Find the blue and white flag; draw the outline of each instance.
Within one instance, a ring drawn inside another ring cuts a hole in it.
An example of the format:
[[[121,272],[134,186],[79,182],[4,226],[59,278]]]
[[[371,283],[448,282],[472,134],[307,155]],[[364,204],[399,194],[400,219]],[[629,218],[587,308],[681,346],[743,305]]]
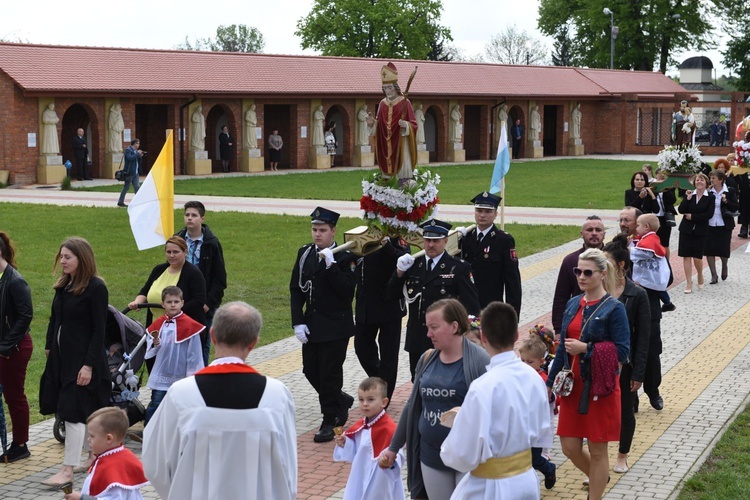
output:
[[[502,180],[509,170],[510,166],[510,161],[508,140],[507,133],[507,127],[503,126],[501,131],[497,155],[494,167],[493,174],[489,191],[494,194],[501,192]]]

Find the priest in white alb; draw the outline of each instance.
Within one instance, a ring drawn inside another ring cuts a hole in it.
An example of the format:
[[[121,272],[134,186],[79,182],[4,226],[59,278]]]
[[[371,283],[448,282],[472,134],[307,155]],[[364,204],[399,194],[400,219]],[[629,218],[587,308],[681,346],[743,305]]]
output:
[[[297,452],[294,402],[290,390],[278,380],[263,376],[244,362],[258,341],[262,320],[260,312],[244,302],[232,302],[218,308],[210,332],[216,355],[215,361],[194,375],[173,384],[144,432],[142,459],[147,476],[163,500],[215,499],[228,500],[295,499],[297,492]]]
[[[549,407],[546,386],[535,370],[520,360],[512,350],[517,337],[517,316],[512,307],[500,302],[491,302],[481,313],[481,340],[491,357],[487,373],[473,381],[453,423],[451,431],[441,446],[441,457],[446,466],[467,473],[456,487],[450,499],[465,500],[494,499],[533,500],[540,498],[539,480],[532,466],[532,447],[544,447],[552,444],[543,442],[550,426]]]

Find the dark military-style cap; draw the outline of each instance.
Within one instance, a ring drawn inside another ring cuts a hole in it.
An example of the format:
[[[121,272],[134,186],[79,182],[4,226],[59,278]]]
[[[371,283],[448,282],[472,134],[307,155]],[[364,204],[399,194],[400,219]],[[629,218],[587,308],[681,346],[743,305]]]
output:
[[[330,224],[334,226],[336,225],[339,218],[340,214],[322,207],[317,207],[311,215],[311,224]]]
[[[435,219],[431,219],[420,225],[423,231],[423,238],[428,239],[438,239],[447,237],[449,231],[452,226],[451,224]]]
[[[493,209],[497,209],[502,199],[501,197],[494,194],[489,193],[486,191],[479,194],[472,199],[471,202],[474,203],[475,208]]]

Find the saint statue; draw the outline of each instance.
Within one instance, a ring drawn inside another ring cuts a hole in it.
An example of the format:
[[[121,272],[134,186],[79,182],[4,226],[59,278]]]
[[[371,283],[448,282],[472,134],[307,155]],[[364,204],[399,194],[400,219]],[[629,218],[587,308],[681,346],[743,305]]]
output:
[[[59,155],[59,144],[57,126],[59,118],[54,110],[55,106],[54,103],[50,103],[43,113],[42,118],[43,126],[42,130],[41,153],[45,155]]]
[[[316,110],[313,115],[314,122],[313,126],[312,137],[312,145],[316,147],[325,146],[324,127],[325,114],[323,112],[323,107],[321,104]]]
[[[538,141],[541,128],[541,122],[540,115],[538,110],[538,106],[535,105],[532,109],[530,116],[530,133],[529,138],[534,141]]]
[[[369,146],[369,136],[367,128],[367,119],[369,115],[367,109],[367,105],[362,105],[357,114],[357,125],[356,146]]]
[[[190,151],[205,151],[205,139],[206,135],[205,128],[205,119],[202,113],[202,106],[198,106],[191,116],[191,138]]]
[[[449,131],[449,142],[454,143],[461,143],[461,116],[460,109],[459,105],[455,105],[452,109],[450,114],[451,124]]]
[[[111,105],[108,122],[109,135],[108,144],[108,152],[113,153],[123,153],[122,142],[122,134],[124,130],[124,122],[122,116],[122,106],[119,103]]]
[[[696,127],[694,117],[690,108],[686,100],[682,100],[680,104],[680,110],[674,114],[672,128],[672,139],[675,145],[680,146],[692,146],[695,144],[694,137]]]
[[[425,138],[424,125],[426,120],[425,115],[422,109],[424,107],[420,103],[415,111],[415,116],[417,123],[417,127],[416,142],[419,146],[425,144]]]
[[[244,145],[245,149],[258,149],[256,132],[257,124],[257,114],[255,110],[256,108],[255,104],[252,104],[245,114]]]
[[[411,179],[413,175],[413,170],[416,165],[417,155],[415,135],[417,128],[417,124],[413,109],[409,100],[404,97],[398,84],[398,71],[393,63],[389,63],[381,68],[381,77],[382,87],[385,97],[380,101],[375,119],[370,115],[367,120],[370,135],[376,135],[376,155],[379,168],[387,178],[394,175],[399,179]]]
[[[507,110],[507,106],[506,104],[502,104],[498,113],[498,117],[500,124],[500,129],[507,126],[508,114]]]
[[[571,112],[571,129],[570,138],[575,139],[580,139],[580,132],[582,113],[580,110],[580,103],[577,103],[573,110]]]

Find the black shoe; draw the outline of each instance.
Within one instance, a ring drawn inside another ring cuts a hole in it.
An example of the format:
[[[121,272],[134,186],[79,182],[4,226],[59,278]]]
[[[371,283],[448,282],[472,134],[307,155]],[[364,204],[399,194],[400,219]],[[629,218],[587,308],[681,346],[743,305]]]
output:
[[[125,207],[126,209],[127,205],[124,203],[117,203],[117,206],[120,207]]]
[[[555,464],[551,464],[553,468],[552,472],[548,475],[545,475],[544,485],[547,490],[549,490],[553,488],[556,483],[556,468]]]
[[[714,284],[718,284],[718,277],[712,277],[709,283],[709,284],[713,285]]]
[[[670,302],[663,305],[662,306],[661,311],[664,312],[670,312],[675,310],[676,308],[675,304]]]
[[[650,398],[650,403],[653,408],[658,411],[662,410],[664,406],[662,397],[660,396],[655,397],[657,398]]]
[[[325,423],[321,425],[320,429],[314,436],[313,441],[317,443],[321,443],[333,441],[334,437],[333,425]]]
[[[339,413],[336,417],[336,426],[344,426],[348,420],[348,416],[349,410],[352,406],[355,399],[350,395],[342,391],[341,394],[341,409]]]
[[[30,453],[29,449],[27,445],[21,446],[14,442],[12,442],[7,452],[7,453],[0,455],[0,463],[12,463],[24,459],[29,458],[31,454]]]

